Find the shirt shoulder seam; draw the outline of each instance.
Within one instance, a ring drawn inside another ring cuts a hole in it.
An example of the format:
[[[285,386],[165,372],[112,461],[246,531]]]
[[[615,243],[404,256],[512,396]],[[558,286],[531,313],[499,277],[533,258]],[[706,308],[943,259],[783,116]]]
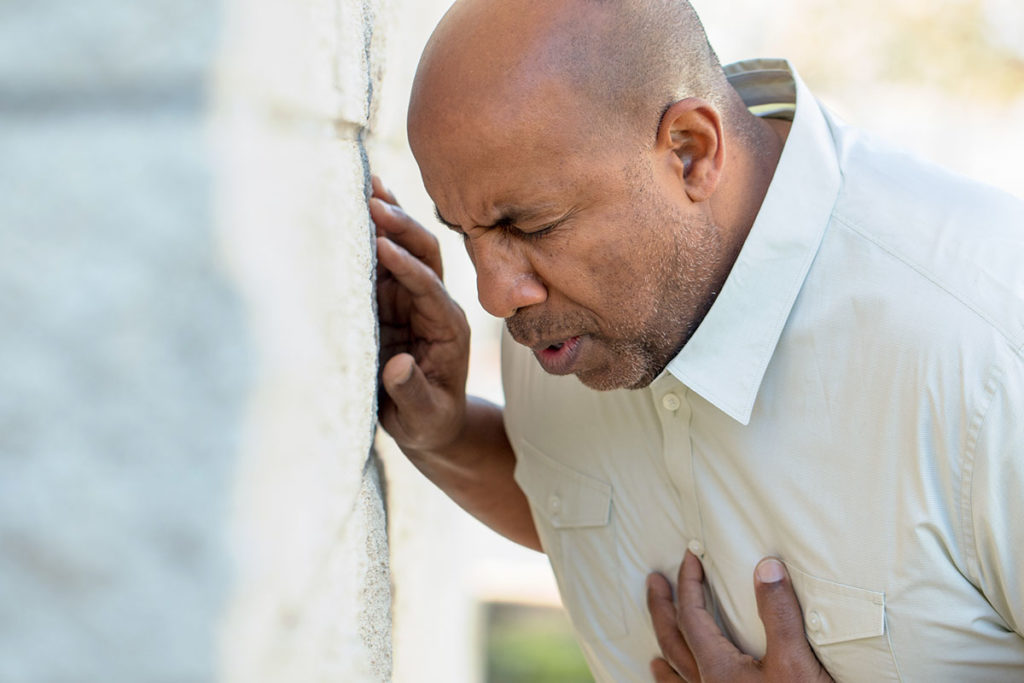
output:
[[[1018,356],[1024,356],[1024,333],[1019,332],[1016,336],[1008,330],[996,320],[964,296],[944,284],[925,267],[909,259],[867,233],[854,224],[833,213],[832,219],[891,256],[933,284],[973,313],[1001,336]]]

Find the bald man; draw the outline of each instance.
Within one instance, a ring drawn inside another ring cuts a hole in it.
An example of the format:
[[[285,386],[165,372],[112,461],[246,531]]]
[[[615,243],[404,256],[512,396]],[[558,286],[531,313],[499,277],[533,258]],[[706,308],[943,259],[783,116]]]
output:
[[[409,110],[409,140],[440,221],[462,236],[477,273],[480,303],[507,325],[502,361],[504,408],[465,396],[469,330],[464,316],[444,290],[437,242],[377,183],[370,209],[378,230],[382,374],[381,422],[416,466],[467,510],[504,535],[548,554],[585,655],[598,681],[828,680],[828,672],[840,681],[1024,679],[1024,421],[1017,418],[1024,401],[1024,208],[1020,201],[892,151],[829,115],[785,62],[767,59],[721,68],[690,5],[676,0],[600,1],[458,0],[439,25],[422,56]]]

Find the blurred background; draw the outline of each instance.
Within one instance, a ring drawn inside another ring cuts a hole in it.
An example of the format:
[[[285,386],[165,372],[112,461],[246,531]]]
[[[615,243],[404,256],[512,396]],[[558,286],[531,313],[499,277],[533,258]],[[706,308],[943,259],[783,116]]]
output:
[[[69,683],[385,681],[583,681],[589,678],[571,638],[546,559],[493,535],[434,490],[374,426],[376,373],[372,232],[365,205],[370,170],[382,176],[412,215],[437,228],[405,137],[405,105],[420,50],[449,0],[92,0],[0,0],[0,683]],[[820,98],[843,118],[954,170],[1024,195],[1024,4],[1018,0],[694,0],[723,63],[751,57],[788,57]],[[457,237],[440,228],[448,285],[474,326],[469,390],[500,403],[497,322],[476,303],[474,275]]]
[[[815,94],[845,120],[956,171],[1024,197],[1024,166],[1018,159],[1024,148],[1024,4],[1016,0],[785,0],[769,3],[758,0],[693,0],[722,64],[747,58],[780,56],[790,60]],[[392,483],[393,570],[396,576],[396,680],[416,680],[416,671],[451,671],[453,680],[480,681],[589,680],[578,651],[567,653],[568,622],[557,614],[557,591],[545,557],[500,538],[462,512],[422,479],[382,437],[379,441]],[[451,3],[446,0],[422,0],[400,12],[387,57],[388,71],[383,85],[380,129],[371,151],[371,163],[410,213],[436,230],[444,252],[447,286],[468,314],[474,332],[469,391],[501,403],[498,342],[501,324],[483,311],[476,300],[475,277],[458,237],[436,223],[405,138],[405,106],[417,58],[429,33]],[[444,633],[447,647],[438,647],[415,636],[430,625]],[[445,530],[441,535],[424,533],[424,520],[432,528]],[[437,566],[438,553],[448,560]]]

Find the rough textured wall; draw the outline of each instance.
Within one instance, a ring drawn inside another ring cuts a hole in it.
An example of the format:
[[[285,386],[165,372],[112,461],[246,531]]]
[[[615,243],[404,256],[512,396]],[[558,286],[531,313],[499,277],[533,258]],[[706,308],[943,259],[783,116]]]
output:
[[[9,683],[207,681],[217,670],[217,625],[226,601],[231,561],[223,539],[252,353],[241,303],[226,277],[217,254],[209,157],[205,139],[204,81],[214,55],[220,23],[216,4],[197,0],[137,2],[106,0],[77,4],[50,0],[0,2],[0,516],[0,682]]]
[[[98,0],[80,4],[47,0],[0,1],[0,444],[0,680],[4,683],[186,683],[208,681],[371,681],[388,679],[390,662],[387,546],[377,465],[370,457],[375,351],[363,136],[369,122],[375,71],[376,3],[253,0],[228,4],[195,0]],[[210,83],[218,65],[215,122],[210,119]]]
[[[217,82],[217,116],[212,129],[223,162],[220,191],[224,246],[248,305],[259,357],[258,377],[250,408],[247,441],[239,472],[236,534],[240,573],[238,589],[223,637],[226,658],[223,679],[237,683],[388,680],[390,676],[390,594],[384,512],[376,458],[370,457],[375,411],[376,355],[371,228],[365,203],[368,181],[364,139],[372,118],[380,31],[377,3],[346,0],[241,0],[227,4],[224,54]]]

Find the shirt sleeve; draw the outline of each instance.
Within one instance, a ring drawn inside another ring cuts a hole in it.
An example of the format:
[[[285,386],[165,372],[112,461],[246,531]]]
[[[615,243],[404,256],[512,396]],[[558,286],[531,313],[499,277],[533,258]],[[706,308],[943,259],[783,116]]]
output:
[[[1024,359],[1016,356],[1006,367],[992,371],[986,386],[987,401],[971,425],[965,451],[961,513],[970,576],[1009,628],[1024,638]]]

